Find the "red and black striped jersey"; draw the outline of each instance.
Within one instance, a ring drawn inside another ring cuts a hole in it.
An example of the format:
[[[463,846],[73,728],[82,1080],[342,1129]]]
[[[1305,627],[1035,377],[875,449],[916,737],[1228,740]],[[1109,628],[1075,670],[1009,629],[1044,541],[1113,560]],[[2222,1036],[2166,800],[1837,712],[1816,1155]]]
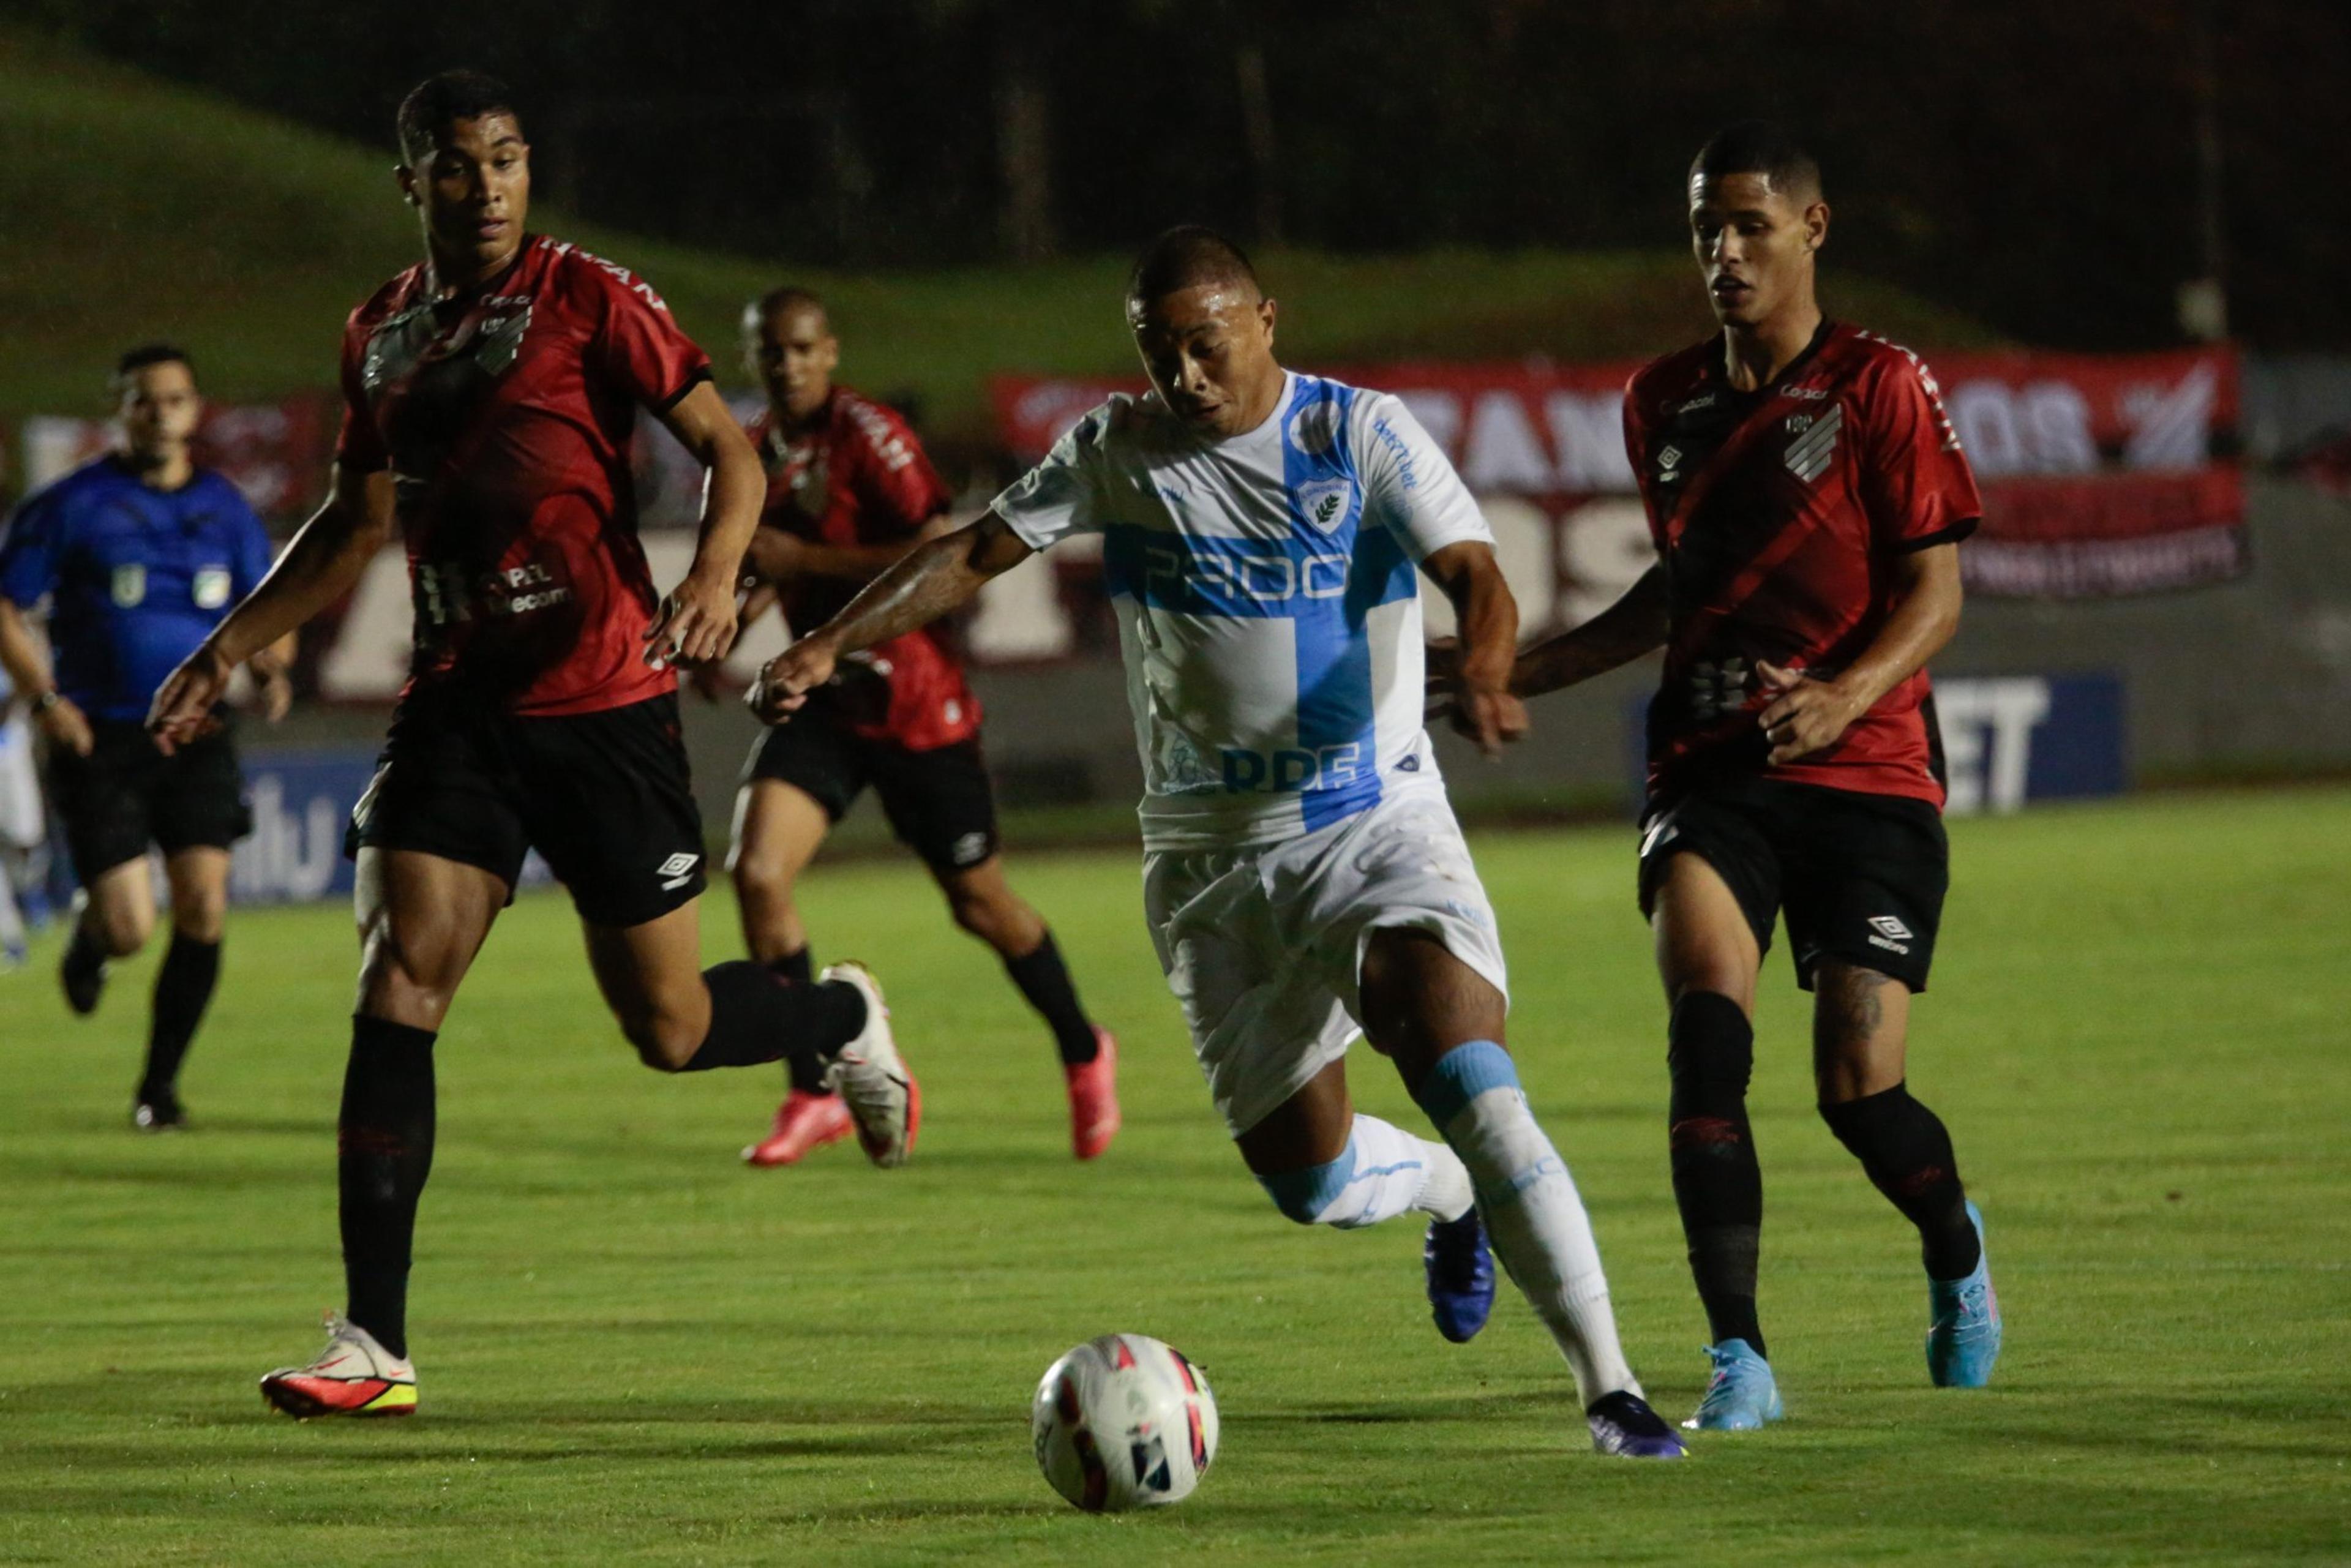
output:
[[[1648,784],[1653,801],[1676,797],[1699,782],[1763,770],[1769,747],[1754,717],[1768,701],[1760,692],[1730,714],[1701,710],[1690,695],[1693,665],[1732,658],[1799,668],[1831,677],[1877,637],[1893,608],[1900,555],[1965,538],[1981,515],[1977,487],[1930,371],[1913,352],[1852,326],[1825,321],[1805,350],[1769,386],[1746,393],[1730,386],[1720,336],[1648,364],[1627,384],[1625,440],[1670,588],[1671,626],[1663,685],[1648,714]],[[1896,686],[1826,750],[1771,770],[1775,778],[1852,790],[1942,800],[1923,668]]]

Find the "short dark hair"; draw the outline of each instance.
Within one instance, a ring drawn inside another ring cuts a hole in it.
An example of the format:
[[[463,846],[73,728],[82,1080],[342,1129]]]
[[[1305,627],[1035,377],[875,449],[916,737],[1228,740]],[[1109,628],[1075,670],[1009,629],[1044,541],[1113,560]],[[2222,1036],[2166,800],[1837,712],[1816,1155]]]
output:
[[[512,92],[503,81],[476,70],[458,69],[439,73],[416,85],[402,100],[396,114],[396,132],[403,165],[413,169],[440,145],[440,138],[455,121],[503,112],[519,120]]]
[[[1262,292],[1250,260],[1238,246],[1218,232],[1200,225],[1186,225],[1167,229],[1150,242],[1133,265],[1126,295],[1131,301],[1148,302],[1187,288],[1217,284],[1245,284],[1252,292]]]
[[[1816,161],[1792,133],[1775,122],[1750,119],[1729,125],[1712,136],[1692,161],[1687,178],[1719,177],[1740,173],[1764,173],[1774,187],[1791,193],[1820,194],[1822,188],[1821,170]]]
[[[754,301],[752,309],[758,319],[762,320],[786,309],[810,309],[830,316],[822,298],[813,290],[799,286],[785,285],[770,289]]]
[[[152,341],[136,346],[123,352],[116,362],[111,381],[118,386],[137,371],[154,365],[177,362],[185,366],[193,379],[195,370],[193,359],[188,351],[177,346],[162,341]]]

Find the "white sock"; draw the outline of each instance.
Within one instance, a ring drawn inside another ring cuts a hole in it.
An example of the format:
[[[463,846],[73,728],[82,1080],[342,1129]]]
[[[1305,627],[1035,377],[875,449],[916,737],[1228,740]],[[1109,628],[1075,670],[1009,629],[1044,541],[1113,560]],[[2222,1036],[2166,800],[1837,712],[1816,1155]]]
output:
[[[1507,1052],[1490,1041],[1471,1041],[1445,1055],[1422,1085],[1418,1098],[1472,1176],[1492,1249],[1552,1333],[1574,1374],[1584,1406],[1619,1389],[1641,1394],[1618,1343],[1605,1277],[1586,1212],[1567,1167],[1531,1113]]]
[[[1457,1218],[1471,1205],[1471,1182],[1467,1169],[1450,1148],[1423,1140],[1377,1118],[1356,1114],[1347,1147],[1338,1159],[1306,1170],[1259,1178],[1283,1213],[1295,1220],[1348,1229],[1373,1225],[1415,1209],[1446,1218]]]

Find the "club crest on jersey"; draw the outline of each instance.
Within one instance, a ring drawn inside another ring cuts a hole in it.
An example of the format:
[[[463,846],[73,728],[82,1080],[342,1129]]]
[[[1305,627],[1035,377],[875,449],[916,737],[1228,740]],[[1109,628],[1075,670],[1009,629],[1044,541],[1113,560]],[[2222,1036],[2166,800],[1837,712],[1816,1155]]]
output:
[[[1842,408],[1833,407],[1803,429],[1789,445],[1784,455],[1785,466],[1799,479],[1809,485],[1826,471],[1834,458],[1837,435],[1842,424]],[[1794,428],[1792,417],[1789,423]]]
[[[1289,435],[1291,444],[1303,455],[1317,456],[1329,453],[1336,444],[1340,405],[1335,399],[1318,398],[1305,403],[1290,420]]]
[[[192,597],[197,608],[211,610],[222,608],[228,602],[232,587],[232,577],[227,568],[209,566],[198,570],[193,576]]]
[[[110,582],[110,592],[114,604],[123,608],[134,608],[143,602],[146,591],[146,569],[141,563],[124,563],[114,568]]]
[[[1297,501],[1301,513],[1315,528],[1325,534],[1334,533],[1348,518],[1354,498],[1354,484],[1344,477],[1307,482],[1297,487]]]
[[[531,319],[532,305],[528,297],[494,301],[475,331],[475,360],[487,374],[501,375],[514,364]]]

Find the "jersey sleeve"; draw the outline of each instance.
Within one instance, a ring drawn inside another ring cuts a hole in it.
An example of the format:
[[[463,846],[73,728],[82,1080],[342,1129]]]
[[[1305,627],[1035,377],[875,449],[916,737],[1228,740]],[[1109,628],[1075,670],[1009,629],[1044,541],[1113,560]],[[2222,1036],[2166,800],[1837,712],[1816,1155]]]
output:
[[[11,516],[0,538],[0,597],[23,609],[30,609],[49,594],[55,585],[60,511],[54,486],[25,499]]]
[[[356,316],[346,326],[340,357],[340,379],[342,400],[341,422],[334,454],[338,466],[356,472],[375,472],[390,467],[390,458],[365,393],[362,374],[368,335]]]
[[[1357,473],[1364,486],[1364,517],[1385,525],[1416,563],[1458,541],[1494,542],[1490,528],[1447,455],[1401,402],[1391,395],[1367,393],[1358,397],[1353,434]]]
[[[913,534],[951,506],[952,497],[911,429],[896,415],[875,405],[866,405],[852,423],[859,447],[855,488],[864,515],[877,519],[893,531]]]
[[[590,350],[609,379],[636,402],[657,413],[667,413],[700,382],[712,378],[709,357],[679,328],[665,303],[645,281],[611,264],[584,257],[579,262],[603,299],[601,317]]]
[[[1041,462],[994,498],[990,507],[1031,549],[1042,550],[1075,534],[1100,531],[1105,521],[1102,505],[1105,444],[1119,415],[1120,405],[1115,401],[1097,406],[1063,434]]]
[[[1890,362],[1872,382],[1865,399],[1867,424],[1861,450],[1860,488],[1876,545],[1888,549],[1910,551],[1958,541],[1972,532],[1982,513],[1976,484],[1931,372],[1907,350],[1899,361]]]

